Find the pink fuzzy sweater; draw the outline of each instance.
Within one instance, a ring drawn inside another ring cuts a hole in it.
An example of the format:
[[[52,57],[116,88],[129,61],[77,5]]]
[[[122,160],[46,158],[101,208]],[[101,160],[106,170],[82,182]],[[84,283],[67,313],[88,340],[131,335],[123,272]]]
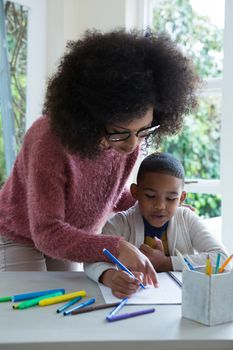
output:
[[[51,130],[47,117],[40,117],[26,133],[22,149],[18,155],[11,174],[0,192],[0,234],[5,235],[11,239],[19,242],[33,244],[38,250],[51,257],[81,262],[92,262],[106,259],[101,250],[105,247],[114,254],[118,254],[119,237],[99,235],[102,227],[114,208],[118,210],[125,210],[133,204],[132,198],[128,192],[124,190],[125,183],[134,165],[138,155],[138,149],[130,155],[123,155],[111,149],[104,151],[100,157],[94,160],[82,159],[77,155],[71,155],[61,144],[58,138]]]

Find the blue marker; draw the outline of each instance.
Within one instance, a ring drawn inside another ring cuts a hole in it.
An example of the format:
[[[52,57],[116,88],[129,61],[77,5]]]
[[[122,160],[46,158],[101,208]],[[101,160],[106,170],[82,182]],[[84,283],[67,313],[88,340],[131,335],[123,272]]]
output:
[[[50,290],[45,290],[36,292],[32,292],[28,293],[15,295],[11,297],[11,298],[13,302],[17,302],[25,300],[32,299],[45,295],[58,292],[62,292],[63,295],[65,293],[65,289],[52,289]]]
[[[120,303],[110,312],[106,318],[108,320],[112,318],[110,317],[112,317],[125,305],[128,300],[128,298],[126,297],[123,299],[122,299]]]
[[[82,296],[79,296],[75,298],[70,301],[61,307],[57,309],[57,313],[59,313],[63,311],[76,303],[82,299]]]
[[[122,270],[126,272],[136,280],[137,280],[137,279],[132,272],[125,267],[121,262],[106,249],[104,247],[103,252],[113,263],[114,263]],[[144,290],[145,288],[145,287],[141,282],[140,285]]]
[[[197,270],[193,267],[193,266],[188,260],[187,258],[183,257],[183,258],[185,262],[188,266],[190,270],[195,271]]]
[[[220,253],[218,253],[217,258],[215,270],[215,274],[217,274],[219,269],[220,264],[220,260],[221,256]]]
[[[71,312],[82,308],[84,307],[92,304],[95,303],[96,299],[95,301],[95,298],[91,298],[93,299],[90,299],[85,302],[84,302],[73,308],[64,312],[63,315],[66,315],[64,316],[71,314]]]

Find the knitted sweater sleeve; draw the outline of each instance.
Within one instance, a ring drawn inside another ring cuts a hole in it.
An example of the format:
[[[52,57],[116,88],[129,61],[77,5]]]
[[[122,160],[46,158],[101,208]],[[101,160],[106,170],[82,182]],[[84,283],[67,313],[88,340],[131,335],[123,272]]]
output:
[[[30,156],[27,162],[27,189],[28,217],[32,239],[37,249],[46,255],[57,259],[61,259],[79,262],[86,262],[107,261],[106,257],[102,252],[103,248],[109,249],[114,255],[118,255],[118,250],[120,237],[116,237],[104,235],[98,235],[85,228],[80,229],[65,222],[65,192],[67,177],[65,174],[65,162],[61,160],[62,152],[46,144],[43,147],[43,152],[38,150],[39,145],[33,146],[30,151]],[[35,151],[33,147],[36,147]]]
[[[114,212],[123,211],[127,210],[135,204],[135,201],[132,196],[128,188],[126,187],[125,187],[115,207],[114,208]]]

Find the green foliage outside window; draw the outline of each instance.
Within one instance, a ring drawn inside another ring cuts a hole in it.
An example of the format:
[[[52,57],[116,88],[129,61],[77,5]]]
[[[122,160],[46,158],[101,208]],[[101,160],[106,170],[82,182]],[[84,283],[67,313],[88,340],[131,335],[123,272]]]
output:
[[[15,131],[16,149],[19,150],[25,133],[26,117],[26,76],[27,54],[27,39],[28,9],[21,5],[6,0],[5,7],[6,28],[7,36],[8,53],[11,76],[11,89],[13,101],[13,107],[15,127]],[[0,185],[4,182],[6,178],[5,159],[2,128],[2,119],[0,113]]]
[[[200,76],[204,79],[222,77],[222,72],[223,30],[219,29],[207,16],[201,16],[194,11],[189,0],[165,0],[160,2],[153,12],[153,30],[168,33],[187,55],[193,59],[196,68]],[[186,116],[183,129],[179,135],[169,137],[162,142],[161,146],[161,150],[172,153],[183,162],[187,179],[219,179],[220,175],[220,143],[221,95],[213,94],[215,95],[200,95],[199,100],[199,107],[195,114]],[[217,195],[208,195],[193,193],[189,193],[186,202],[192,204],[200,215],[204,217],[212,217],[220,215],[221,198]]]

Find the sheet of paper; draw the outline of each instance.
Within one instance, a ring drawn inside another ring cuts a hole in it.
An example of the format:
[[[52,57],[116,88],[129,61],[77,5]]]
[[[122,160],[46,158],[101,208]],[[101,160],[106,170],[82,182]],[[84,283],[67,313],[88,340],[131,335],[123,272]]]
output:
[[[141,289],[131,297],[129,299],[128,304],[181,304],[182,290],[180,286],[166,273],[158,273],[159,283],[159,288],[155,288],[151,286],[146,288],[145,290]],[[106,303],[110,303],[119,301],[119,299],[112,295],[111,289],[99,283],[99,286]]]

